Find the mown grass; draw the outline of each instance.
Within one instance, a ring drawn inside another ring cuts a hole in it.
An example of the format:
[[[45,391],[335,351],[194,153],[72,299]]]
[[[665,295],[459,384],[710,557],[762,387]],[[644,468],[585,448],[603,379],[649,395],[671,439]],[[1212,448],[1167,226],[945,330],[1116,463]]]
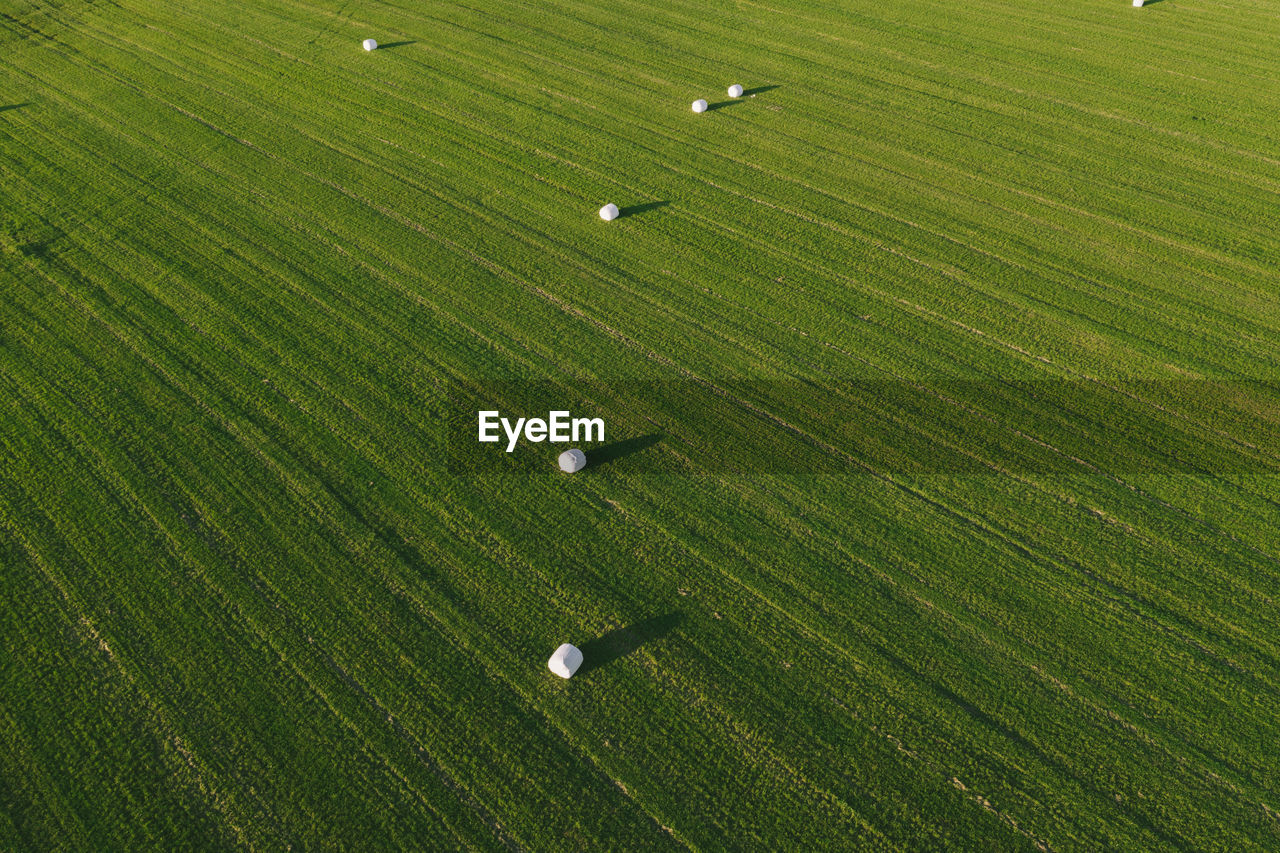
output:
[[[1280,833],[1280,688],[1277,344],[1280,340],[1276,5],[940,3],[562,2],[169,4],[65,2],[0,8],[0,394],[1,845],[8,848],[359,847],[562,849],[1275,849]],[[524,446],[512,457],[468,441],[477,401],[604,416],[614,457],[569,479],[554,471],[555,446]],[[566,684],[545,672],[545,657],[561,642],[626,651]],[[687,105],[735,82],[755,93],[699,117]],[[593,213],[606,200],[636,211],[606,226]],[[397,47],[364,54],[366,36]]]

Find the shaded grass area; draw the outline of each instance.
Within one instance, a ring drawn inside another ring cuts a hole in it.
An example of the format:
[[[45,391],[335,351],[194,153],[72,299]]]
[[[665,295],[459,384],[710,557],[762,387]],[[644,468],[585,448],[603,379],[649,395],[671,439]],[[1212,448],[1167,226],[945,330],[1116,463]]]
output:
[[[19,6],[2,16],[0,178],[0,564],[0,697],[0,847],[319,846],[546,849],[705,847],[920,849],[1270,849],[1276,832],[1280,666],[1275,354],[1280,325],[1273,160],[1280,101],[1266,9],[1082,6],[970,3],[749,5],[489,1],[436,8],[278,0],[241,9],[213,3]],[[524,415],[562,404],[609,423],[584,472],[563,477],[547,444],[486,460],[457,457],[476,410],[458,388]],[[585,650],[584,670],[567,684],[546,675],[545,656],[566,639]],[[699,118],[686,105],[734,81],[751,94]],[[607,199],[645,199],[608,226],[594,212]],[[361,52],[364,36],[404,50]]]
[[[583,662],[575,677],[585,675],[594,670],[605,667],[636,652],[642,647],[662,638],[679,626],[682,618],[678,611],[650,617],[628,626],[614,629],[602,636],[584,643],[580,649],[584,656]]]

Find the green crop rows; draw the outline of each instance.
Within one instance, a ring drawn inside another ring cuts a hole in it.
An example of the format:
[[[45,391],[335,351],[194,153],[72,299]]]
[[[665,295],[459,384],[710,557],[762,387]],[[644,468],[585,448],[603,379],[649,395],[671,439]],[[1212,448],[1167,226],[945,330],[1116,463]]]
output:
[[[1032,3],[992,0],[410,2],[0,1],[0,849],[629,849],[1277,850],[1280,834],[1280,2]],[[523,445],[513,454],[473,441],[477,407],[604,417],[609,447],[572,478],[555,470],[556,445]],[[585,647],[589,669],[565,682],[546,672],[547,655],[566,640]],[[612,224],[595,216],[606,201],[624,209]]]

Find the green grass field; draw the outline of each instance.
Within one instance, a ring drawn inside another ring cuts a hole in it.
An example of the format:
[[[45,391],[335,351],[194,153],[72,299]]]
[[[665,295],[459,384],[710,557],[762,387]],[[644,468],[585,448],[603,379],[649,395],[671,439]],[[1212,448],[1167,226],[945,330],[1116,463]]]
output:
[[[461,849],[1278,850],[1280,842],[1280,2],[931,0],[421,2],[0,0],[0,849]],[[474,441],[477,407],[534,415],[562,407],[607,421],[594,467],[568,478],[554,468],[560,445],[523,445],[513,454]],[[567,682],[546,671],[547,655],[566,640],[585,648],[588,668]],[[612,224],[595,215],[606,201],[624,209]]]

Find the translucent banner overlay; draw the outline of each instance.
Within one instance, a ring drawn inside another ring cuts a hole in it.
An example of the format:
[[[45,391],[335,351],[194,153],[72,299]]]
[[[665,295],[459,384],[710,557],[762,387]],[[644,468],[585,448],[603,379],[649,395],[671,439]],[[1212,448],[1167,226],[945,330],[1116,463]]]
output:
[[[905,476],[1076,473],[1087,471],[1213,476],[1280,473],[1280,383],[1183,380],[1088,381],[1062,380],[991,382],[967,380],[936,381],[835,380],[821,384],[789,380],[692,379],[675,382],[472,382],[451,384],[445,440],[447,465],[458,475],[554,470],[557,454],[574,445],[588,454],[588,469],[671,474],[858,473]],[[497,443],[478,442],[478,412],[496,411],[513,425],[521,418],[548,419],[549,412],[564,411],[572,418],[604,420],[604,440],[563,444],[529,441],[522,433],[512,453],[501,426]]]

